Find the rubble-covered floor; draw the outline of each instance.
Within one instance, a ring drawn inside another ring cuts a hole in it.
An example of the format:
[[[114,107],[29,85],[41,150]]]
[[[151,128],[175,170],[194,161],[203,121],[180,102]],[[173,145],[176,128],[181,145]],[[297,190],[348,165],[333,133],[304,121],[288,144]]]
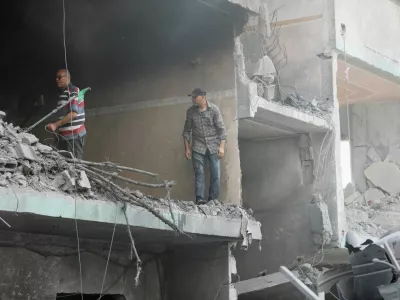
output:
[[[384,161],[372,146],[368,152],[368,162],[365,168],[364,174],[366,178],[369,189],[364,193],[357,191],[352,184],[349,184],[344,191],[348,228],[357,232],[364,236],[381,237],[386,231],[398,226],[400,219],[400,199],[399,195],[400,189],[400,157],[399,152],[394,151],[388,154]]]

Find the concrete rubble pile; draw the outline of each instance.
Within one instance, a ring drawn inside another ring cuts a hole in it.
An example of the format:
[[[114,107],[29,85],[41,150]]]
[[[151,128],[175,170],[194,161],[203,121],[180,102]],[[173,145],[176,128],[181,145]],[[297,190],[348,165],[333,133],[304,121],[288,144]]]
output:
[[[369,161],[364,171],[369,189],[363,193],[358,192],[350,183],[344,191],[347,220],[349,230],[354,230],[365,236],[380,237],[383,233],[399,224],[400,220],[400,155],[400,151],[391,151],[383,161],[375,149],[371,147],[367,153]]]
[[[39,142],[38,138],[29,133],[25,133],[18,127],[4,121],[5,114],[0,111],[0,187],[7,188],[8,187],[32,189],[40,191],[51,191],[59,193],[65,193],[91,199],[111,201],[115,200],[140,206],[146,208],[176,230],[176,225],[163,217],[158,210],[178,211],[230,218],[241,218],[245,217],[254,220],[252,216],[237,205],[225,205],[217,200],[211,201],[206,205],[198,206],[192,202],[175,200],[170,199],[170,189],[174,186],[174,181],[166,181],[162,183],[145,183],[121,176],[120,172],[125,172],[129,171],[156,176],[157,174],[122,166],[109,162],[100,163],[83,161],[74,159],[71,153],[63,151],[58,151]],[[167,195],[164,199],[143,194],[140,190],[130,189],[127,186],[142,186],[148,188],[158,188],[165,189]]]
[[[288,95],[283,101],[283,104],[294,107],[299,110],[306,113],[322,117],[328,114],[331,114],[333,109],[331,105],[328,102],[328,100],[325,101],[319,100],[315,98],[310,101],[306,99],[297,93],[293,93]]]

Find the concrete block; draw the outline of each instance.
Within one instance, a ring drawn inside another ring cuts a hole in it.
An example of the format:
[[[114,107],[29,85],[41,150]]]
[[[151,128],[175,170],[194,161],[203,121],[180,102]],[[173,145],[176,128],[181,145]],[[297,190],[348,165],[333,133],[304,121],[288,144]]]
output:
[[[19,157],[15,149],[12,145],[7,145],[6,144],[5,149],[11,156],[15,158],[19,158]]]
[[[85,171],[80,171],[79,178],[79,180],[77,182],[79,187],[85,189],[91,189],[91,185],[89,180],[87,176]]]
[[[72,190],[75,186],[75,179],[71,177],[68,171],[66,170],[64,170],[64,171],[58,174],[54,179],[52,183],[52,186],[57,189],[60,189],[65,191]]]
[[[345,188],[343,192],[344,192],[344,197],[345,199],[350,196],[355,192],[355,188],[353,184],[352,183],[348,183],[348,184]]]
[[[22,143],[29,145],[33,145],[37,143],[39,141],[37,137],[33,135],[28,133],[24,133],[23,135],[22,133]]]
[[[46,145],[44,145],[40,143],[39,142],[36,146],[38,151],[43,154],[49,153],[53,151],[54,150],[50,147]]]
[[[371,159],[372,162],[377,162],[382,160],[381,158],[374,148],[370,147],[367,153],[368,158]]]
[[[15,148],[18,158],[31,161],[36,161],[37,159],[34,149],[30,146],[26,144],[18,143]]]
[[[356,191],[354,193],[347,197],[346,197],[344,201],[346,206],[353,205],[362,205],[364,202],[364,197],[360,192]]]
[[[372,202],[372,204],[375,204],[381,202],[382,199],[385,198],[385,194],[380,190],[375,188],[370,188],[364,195],[365,201],[368,203]]]
[[[0,111],[0,120],[2,120],[6,117],[6,113],[4,111]]]
[[[364,172],[367,179],[370,180],[373,185],[380,188],[385,191],[391,195],[398,195],[400,192],[400,171],[396,164],[388,162],[377,162],[370,165]]]

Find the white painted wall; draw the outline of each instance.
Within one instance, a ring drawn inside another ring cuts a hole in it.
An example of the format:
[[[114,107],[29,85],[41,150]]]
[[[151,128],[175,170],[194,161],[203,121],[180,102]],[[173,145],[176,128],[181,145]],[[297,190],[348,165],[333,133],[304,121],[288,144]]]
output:
[[[390,73],[396,76],[400,76],[400,49],[399,45],[400,33],[400,6],[389,0],[335,0],[336,34],[336,46],[340,51],[344,51],[344,43],[346,46],[346,51],[348,55],[359,59],[377,68]],[[341,35],[341,23],[346,24],[346,34],[345,43]]]

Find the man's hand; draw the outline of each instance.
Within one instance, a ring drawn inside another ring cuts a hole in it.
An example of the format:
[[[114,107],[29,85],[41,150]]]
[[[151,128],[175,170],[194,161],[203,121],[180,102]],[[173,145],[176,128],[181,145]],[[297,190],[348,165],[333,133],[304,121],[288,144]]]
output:
[[[54,123],[50,123],[46,126],[47,128],[47,129],[53,132],[55,132],[57,129],[57,125]]]
[[[218,158],[221,159],[224,157],[224,147],[223,146],[219,146],[218,153]]]
[[[192,159],[191,158],[191,152],[190,148],[186,148],[186,149],[185,153],[186,151],[185,155],[188,160]]]

